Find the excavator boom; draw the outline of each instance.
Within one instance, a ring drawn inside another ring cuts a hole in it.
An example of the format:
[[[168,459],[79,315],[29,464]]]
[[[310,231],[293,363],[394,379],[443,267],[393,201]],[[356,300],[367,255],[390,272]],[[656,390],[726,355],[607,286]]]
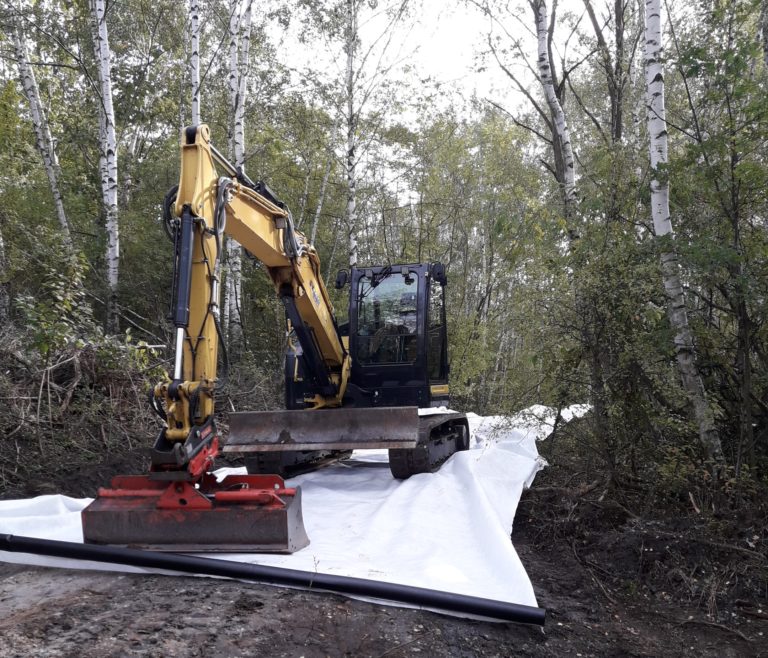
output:
[[[148,475],[117,477],[82,514],[85,542],[148,547],[163,550],[205,550],[294,552],[309,543],[302,522],[299,488],[288,488],[280,477],[271,474],[231,476],[219,483],[210,472],[221,446],[214,416],[214,396],[218,381],[219,349],[223,347],[219,322],[222,242],[229,235],[262,263],[286,312],[293,347],[301,359],[301,380],[307,384],[301,410],[233,414],[230,451],[374,447],[414,449],[420,436],[416,406],[393,410],[357,408],[329,411],[343,403],[351,369],[351,358],[337,326],[331,301],[321,276],[319,258],[313,246],[295,229],[290,212],[265,185],[254,183],[212,147],[207,125],[185,128],[181,138],[181,170],[178,190],[167,198],[168,221],[174,241],[173,319],[175,327],[174,372],[154,387],[150,398],[154,409],[165,423],[151,451],[151,467]]]

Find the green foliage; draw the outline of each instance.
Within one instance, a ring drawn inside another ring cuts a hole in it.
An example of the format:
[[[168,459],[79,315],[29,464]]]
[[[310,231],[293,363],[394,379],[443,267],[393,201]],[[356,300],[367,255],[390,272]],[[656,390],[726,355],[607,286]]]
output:
[[[65,258],[58,267],[44,266],[45,273],[40,287],[35,296],[21,294],[16,299],[16,304],[25,325],[30,332],[31,346],[39,352],[46,362],[53,352],[56,352],[70,343],[80,347],[101,333],[93,319],[92,310],[83,287],[84,276],[87,268],[84,258],[79,255]]]
[[[768,418],[762,400],[768,390],[765,376],[764,331],[767,316],[765,275],[768,262],[768,234],[763,218],[768,210],[765,194],[768,172],[761,146],[768,138],[768,118],[765,90],[767,80],[760,33],[757,29],[761,5],[751,0],[718,5],[700,21],[681,26],[677,42],[677,85],[684,84],[686,105],[681,127],[688,139],[681,140],[672,163],[673,191],[681,220],[678,224],[680,251],[690,282],[691,297],[706,383],[720,412],[719,422],[729,460],[738,476],[746,465],[754,467],[765,458],[765,442],[760,440],[768,428]]]
[[[719,3],[683,22],[674,13],[665,80],[670,131],[670,164],[652,173],[643,134],[643,86],[634,51],[625,47],[611,71],[620,71],[621,94],[611,87],[602,61],[593,35],[578,31],[577,47],[583,49],[562,90],[578,164],[578,242],[568,243],[560,189],[551,175],[551,145],[538,138],[549,130],[541,117],[515,110],[514,117],[480,102],[466,103],[413,77],[387,80],[358,118],[358,132],[365,149],[358,188],[360,263],[440,260],[447,266],[451,385],[455,408],[482,413],[506,413],[540,402],[556,407],[590,401],[594,412],[580,424],[579,448],[606,468],[616,483],[642,477],[670,496],[704,498],[706,464],[701,461],[687,399],[681,389],[659,266],[660,251],[674,247],[680,257],[700,370],[716,413],[728,460],[723,486],[746,497],[768,471],[768,204],[766,71],[758,25],[760,3],[753,0]],[[178,180],[178,131],[188,120],[183,9],[172,1],[126,0],[109,12],[118,131],[121,249],[120,310],[129,333],[107,338],[100,328],[104,310],[104,230],[99,208],[98,113],[86,2],[35,4],[30,11],[29,38],[36,60],[57,65],[35,67],[57,149],[65,207],[74,232],[75,256],[68,255],[59,242],[51,195],[12,63],[0,73],[0,230],[4,252],[2,282],[9,295],[14,338],[35,367],[46,364],[63,380],[52,396],[97,428],[109,414],[131,416],[136,391],[159,376],[158,363],[169,356],[141,348],[141,342],[171,346],[173,332],[167,320],[173,258],[160,221],[162,195]],[[290,208],[303,233],[311,234],[326,169],[330,172],[315,239],[326,276],[345,264],[349,226],[345,226],[344,136],[338,128],[340,89],[323,71],[290,71],[268,22],[254,25],[246,114],[247,172],[254,179],[265,179]],[[243,301],[244,353],[233,355],[228,396],[237,407],[278,406],[285,319],[262,265],[245,259]],[[211,126],[214,142],[224,152],[231,129],[226,92],[227,62],[222,50],[228,6],[218,1],[203,7],[203,120]],[[333,40],[343,36],[344,5],[307,2],[275,9],[279,23],[301,22],[307,42],[318,32]],[[648,182],[653,175],[671,183],[674,236],[653,240]],[[58,364],[76,356],[89,381],[67,390],[77,376]],[[627,7],[625,46],[639,34],[640,17]],[[347,297],[332,291],[341,318],[346,311]],[[41,375],[37,370],[28,390],[38,391]],[[59,422],[53,403],[48,425]],[[610,131],[620,115],[619,137]]]

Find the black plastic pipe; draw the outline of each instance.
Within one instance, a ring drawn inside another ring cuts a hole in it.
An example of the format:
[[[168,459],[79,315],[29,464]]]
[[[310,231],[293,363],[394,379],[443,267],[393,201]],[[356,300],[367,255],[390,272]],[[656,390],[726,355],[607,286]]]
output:
[[[0,534],[0,550],[44,555],[66,558],[169,570],[186,573],[216,576],[274,584],[316,589],[342,594],[363,596],[438,610],[468,614],[504,621],[544,625],[546,610],[535,607],[371,580],[229,561],[178,554],[49,540],[4,534]]]

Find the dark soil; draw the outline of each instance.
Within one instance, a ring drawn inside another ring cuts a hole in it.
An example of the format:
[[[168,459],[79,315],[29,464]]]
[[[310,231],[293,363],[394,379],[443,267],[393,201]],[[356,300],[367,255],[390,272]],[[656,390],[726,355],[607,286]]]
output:
[[[549,611],[545,627],[474,621],[422,611],[377,605],[326,594],[214,579],[45,569],[0,564],[0,656],[92,657],[115,656],[376,656],[683,656],[768,656],[768,542],[762,509],[716,516],[673,508],[664,513],[644,511],[598,481],[579,484],[573,464],[547,468],[523,497],[515,523],[513,541],[531,579],[540,605]],[[77,477],[74,472],[49,486],[73,494],[88,494],[93,481],[106,481],[114,464],[102,463]]]

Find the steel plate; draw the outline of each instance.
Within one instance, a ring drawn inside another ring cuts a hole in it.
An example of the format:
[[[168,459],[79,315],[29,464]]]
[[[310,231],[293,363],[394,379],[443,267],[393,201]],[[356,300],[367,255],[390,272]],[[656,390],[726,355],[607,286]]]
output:
[[[263,412],[241,412],[231,413],[229,434],[224,443],[223,452],[245,452],[291,450],[401,448],[413,448],[417,444],[419,432],[418,407],[375,407],[371,408],[344,408],[313,410],[287,410]]]

